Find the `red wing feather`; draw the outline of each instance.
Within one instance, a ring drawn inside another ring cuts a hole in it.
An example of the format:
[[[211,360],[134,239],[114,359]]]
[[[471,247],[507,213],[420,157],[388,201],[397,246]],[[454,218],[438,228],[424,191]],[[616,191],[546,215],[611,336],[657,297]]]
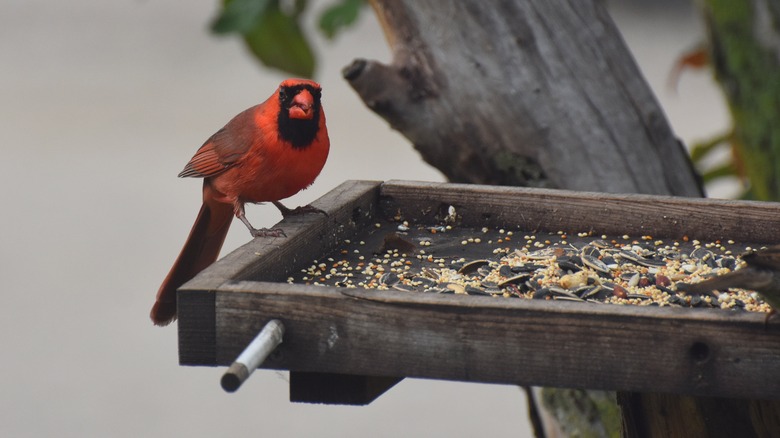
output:
[[[252,113],[258,107],[253,107],[236,116],[224,127],[209,138],[200,148],[178,176],[183,177],[208,177],[217,175],[233,165],[250,149],[255,133],[253,128],[255,124],[251,121]]]
[[[179,177],[204,177],[213,176],[220,173],[230,166],[228,163],[221,163],[212,143],[213,142],[209,141],[204,144],[187,164],[184,169],[180,172]]]

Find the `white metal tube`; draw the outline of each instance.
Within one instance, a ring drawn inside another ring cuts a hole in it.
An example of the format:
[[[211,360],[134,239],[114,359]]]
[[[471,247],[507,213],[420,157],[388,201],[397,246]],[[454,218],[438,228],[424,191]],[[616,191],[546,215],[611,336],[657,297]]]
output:
[[[233,363],[222,377],[221,382],[222,387],[228,392],[235,392],[256,368],[257,369],[268,356],[282,341],[284,331],[284,327],[281,321],[275,319],[268,322],[258,334]]]

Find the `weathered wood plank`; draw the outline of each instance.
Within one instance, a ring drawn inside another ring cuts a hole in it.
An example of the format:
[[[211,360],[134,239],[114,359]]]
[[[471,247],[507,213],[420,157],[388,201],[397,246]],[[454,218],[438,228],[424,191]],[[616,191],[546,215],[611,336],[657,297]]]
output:
[[[180,289],[180,363],[196,365],[228,365],[269,319],[281,319],[287,328],[284,343],[268,360],[265,366],[298,372],[367,376],[399,376],[534,385],[657,392],[780,400],[780,361],[780,328],[774,323],[764,330],[764,315],[705,309],[656,308],[398,292],[311,286],[281,283],[288,273],[331,250],[339,240],[358,235],[382,215],[395,215],[400,210],[406,220],[431,220],[439,204],[455,206],[464,226],[510,225],[532,230],[581,230],[588,226],[598,233],[664,236],[774,243],[780,240],[775,224],[780,215],[780,204],[631,195],[614,195],[549,190],[393,181],[389,183],[348,182],[314,204],[330,213],[328,218],[309,215],[282,222],[287,239],[255,239],[205,271]]]
[[[214,289],[229,279],[243,279],[262,278],[266,280],[281,280],[291,270],[302,263],[309,262],[331,248],[339,239],[343,239],[345,235],[351,235],[367,225],[375,214],[376,199],[381,181],[347,181],[311,204],[326,212],[329,217],[319,214],[306,214],[286,218],[273,227],[284,229],[287,237],[275,237],[255,238],[218,261],[183,286],[182,290],[209,290]]]
[[[216,360],[216,315],[215,302],[216,292],[198,290],[188,292],[186,298],[186,306],[178,308],[178,330],[179,358],[180,364],[197,365],[213,365]]]
[[[399,382],[403,378],[370,376],[360,376],[341,374],[302,372],[290,372],[290,402],[338,404],[353,405],[367,405]]]
[[[283,280],[288,272],[326,252],[338,241],[366,226],[374,215],[380,182],[364,181],[347,181],[316,201],[312,205],[328,213],[328,218],[318,214],[307,214],[286,219],[275,226],[283,228],[288,237],[282,238],[260,238],[252,240],[215,263],[180,288],[177,294],[179,314],[179,341],[180,363],[188,365],[214,364],[214,341],[218,327],[214,323],[215,313],[213,292],[226,282],[241,279],[261,278],[265,280]]]
[[[693,198],[632,194],[610,194],[562,190],[400,181],[389,181],[381,186],[382,207],[385,214],[393,213],[400,207],[405,217],[432,220],[439,204],[454,205],[466,226],[517,226],[526,231],[585,231],[592,230],[596,233],[615,234],[648,235],[676,238],[687,236],[704,240],[731,239],[738,241],[780,243],[780,203]]]
[[[439,295],[301,286],[262,282],[241,282],[225,286],[217,292],[218,330],[216,364],[227,365],[262,323],[274,317],[283,321],[288,330],[280,352],[265,363],[267,367],[299,371],[381,376],[404,376],[469,381],[686,394],[771,399],[780,399],[780,349],[780,327],[773,325],[765,331],[763,315],[712,310],[639,307]]]

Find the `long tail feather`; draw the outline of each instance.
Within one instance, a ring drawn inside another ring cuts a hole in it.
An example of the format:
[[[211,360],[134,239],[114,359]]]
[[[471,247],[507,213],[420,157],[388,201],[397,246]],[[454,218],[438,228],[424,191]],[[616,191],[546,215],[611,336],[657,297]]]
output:
[[[150,314],[151,318],[155,325],[164,326],[175,320],[177,315],[176,300],[176,290],[204,269],[216,261],[230,226],[233,214],[233,206],[226,204],[212,203],[208,205],[204,203],[201,208],[194,225],[180,254],[159,289],[156,300]]]

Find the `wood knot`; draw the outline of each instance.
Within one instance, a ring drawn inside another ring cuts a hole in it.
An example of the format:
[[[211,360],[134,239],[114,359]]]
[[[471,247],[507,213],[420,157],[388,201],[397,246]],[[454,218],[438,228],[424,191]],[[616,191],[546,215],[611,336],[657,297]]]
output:
[[[704,342],[700,341],[696,341],[690,346],[688,351],[689,355],[696,363],[701,364],[707,362],[711,355],[711,350],[708,344]]]

